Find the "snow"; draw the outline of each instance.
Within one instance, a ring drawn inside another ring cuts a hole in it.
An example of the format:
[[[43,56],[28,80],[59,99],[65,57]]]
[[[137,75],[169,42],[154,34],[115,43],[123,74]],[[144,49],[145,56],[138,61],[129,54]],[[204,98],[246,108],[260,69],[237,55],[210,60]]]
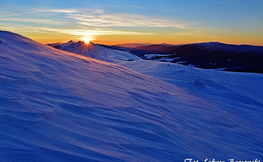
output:
[[[168,58],[163,58],[158,60],[161,61],[170,62],[174,60],[174,58],[166,59]]]
[[[0,44],[0,128],[0,161],[113,161],[183,161],[187,158],[205,160],[206,158],[226,161],[230,158],[244,160],[263,159],[262,124],[263,91],[262,74],[231,73],[193,68],[171,63],[142,60],[128,53],[112,50],[95,45],[85,46],[86,52],[75,54],[59,50],[40,44],[22,36],[7,32],[0,31],[0,40],[6,44]]]
[[[178,59],[181,57],[172,58],[168,58],[172,55],[176,55],[174,54],[148,54],[144,56],[148,59],[152,59],[150,60],[154,59],[155,61],[156,57],[162,57],[156,60],[161,61],[170,62],[176,60],[174,59]]]
[[[234,114],[238,114],[242,117],[257,123],[262,124],[263,120],[259,118],[263,115],[263,97],[262,93],[263,89],[263,82],[262,84],[263,74],[243,73],[217,71],[213,69],[208,70],[184,66],[177,64],[161,62],[154,62],[145,60],[138,62],[123,62],[121,65],[141,73],[149,75],[162,80],[169,83],[188,91],[190,93],[210,101],[224,109],[233,113]],[[202,88],[196,86],[196,81],[202,83]]]
[[[174,54],[164,54],[166,55],[162,54],[146,54],[145,57],[149,59],[152,59],[156,57],[165,57],[173,55]]]
[[[196,66],[192,64],[188,64],[189,67],[194,67]]]
[[[134,55],[124,51],[114,50],[108,50],[107,48],[94,44],[91,42],[87,45],[83,42],[79,42],[69,41],[69,42],[61,44],[61,45],[60,49],[66,51],[72,52],[78,54],[86,56],[100,60],[105,61],[111,62],[115,63],[120,61],[119,60],[127,61],[136,60],[140,60],[140,58]]]
[[[212,70],[220,71],[223,71],[227,69],[227,67],[223,68],[217,68]]]
[[[175,63],[180,64],[181,64],[189,62],[187,61],[180,61]]]

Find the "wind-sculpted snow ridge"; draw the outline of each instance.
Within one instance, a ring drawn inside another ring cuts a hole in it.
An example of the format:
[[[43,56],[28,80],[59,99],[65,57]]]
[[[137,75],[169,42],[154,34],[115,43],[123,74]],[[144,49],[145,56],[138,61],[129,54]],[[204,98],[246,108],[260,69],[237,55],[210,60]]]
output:
[[[62,51],[40,44],[22,36],[7,32],[0,31],[0,39],[7,44],[0,44],[0,90],[0,161],[47,161],[51,162],[66,161],[109,161],[183,161],[187,158],[203,160],[207,158],[212,159],[226,160],[230,158],[242,160],[263,159],[262,125],[242,117],[224,109],[211,101],[197,96],[179,87],[149,76],[138,73],[122,66],[93,59],[81,55],[77,55]]]

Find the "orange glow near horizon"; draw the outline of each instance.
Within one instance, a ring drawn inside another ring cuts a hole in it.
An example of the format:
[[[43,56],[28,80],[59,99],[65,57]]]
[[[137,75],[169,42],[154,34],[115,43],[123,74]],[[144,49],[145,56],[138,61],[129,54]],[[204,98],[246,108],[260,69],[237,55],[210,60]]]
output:
[[[179,44],[196,43],[217,41],[223,43],[240,45],[241,44],[247,44],[252,45],[263,46],[262,39],[261,35],[256,36],[251,34],[250,36],[239,34],[241,35],[235,34],[231,34],[232,37],[228,37],[220,32],[220,36],[216,35],[208,36],[204,37],[186,36],[160,35],[162,34],[148,35],[139,36],[135,35],[134,36],[116,35],[100,35],[96,36],[96,39],[90,36],[84,36],[82,37],[65,34],[53,34],[45,33],[45,35],[40,34],[28,33],[18,33],[43,44],[46,44],[60,42],[64,43],[70,41],[70,40],[79,41],[79,40],[83,41],[87,44],[92,41],[93,43],[98,44],[113,45],[117,44],[132,43],[146,43],[159,44],[163,43],[172,44]]]
[[[256,34],[252,31],[248,34],[243,33],[219,32],[212,33],[210,32],[201,34],[201,36],[197,35],[178,35],[158,33],[150,35],[96,35],[96,33],[87,34],[83,33],[80,35],[76,35],[61,33],[48,32],[42,33],[33,33],[27,30],[28,31],[11,31],[23,35],[43,44],[47,44],[59,42],[65,43],[71,40],[76,41],[85,41],[86,44],[91,41],[96,44],[100,44],[111,45],[129,43],[144,43],[159,44],[163,43],[172,44],[185,44],[190,43],[213,42],[218,42],[230,44],[238,44],[236,45],[245,44],[260,46],[263,46],[263,40],[261,34]]]

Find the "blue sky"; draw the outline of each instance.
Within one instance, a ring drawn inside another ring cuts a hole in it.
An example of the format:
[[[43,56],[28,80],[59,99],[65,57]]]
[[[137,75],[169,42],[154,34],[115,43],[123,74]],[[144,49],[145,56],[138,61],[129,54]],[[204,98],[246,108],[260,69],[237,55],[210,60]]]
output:
[[[48,0],[44,1],[36,0],[2,0],[0,14],[0,29],[12,31],[29,37],[40,42],[45,43],[55,41],[65,41],[71,39],[80,39],[84,37],[92,38],[94,42],[109,44],[131,42],[169,43],[173,44],[188,43],[208,41],[218,41],[227,43],[263,45],[263,0],[131,0],[80,0],[76,1],[66,0]]]

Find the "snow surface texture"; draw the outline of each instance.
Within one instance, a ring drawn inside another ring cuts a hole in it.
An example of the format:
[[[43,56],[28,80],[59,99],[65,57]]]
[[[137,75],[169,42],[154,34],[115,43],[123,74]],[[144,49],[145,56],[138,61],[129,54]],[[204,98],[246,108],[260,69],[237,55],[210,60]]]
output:
[[[263,115],[263,110],[261,110],[263,106],[263,82],[262,84],[263,74],[253,74],[229,72],[215,72],[212,70],[206,70],[186,67],[178,64],[157,62],[153,61],[143,60],[128,52],[113,50],[91,43],[92,44],[88,46],[75,42],[71,41],[63,44],[61,50],[65,50],[109,62],[116,63],[138,72],[158,78],[164,81],[185,89],[190,92],[213,101],[225,108],[226,110],[230,110],[241,115],[246,118],[262,124],[263,120],[261,118]],[[163,56],[156,54],[150,54],[145,56],[150,59],[157,56]],[[136,60],[134,61],[122,61],[124,60]],[[206,88],[199,88],[204,87]]]
[[[130,61],[122,61],[113,57],[108,60],[124,66],[106,62],[106,54],[114,55],[115,51],[93,45],[96,54],[104,53],[103,61],[96,60],[85,56],[62,51],[40,44],[22,36],[7,32],[0,32],[0,93],[0,161],[132,161],[172,161],[182,161],[187,158],[200,159],[213,158],[224,160],[231,158],[242,160],[263,159],[262,123],[262,74],[240,74],[209,71],[173,64],[142,60]],[[90,56],[97,56],[90,52]],[[128,53],[122,54],[128,57]]]

